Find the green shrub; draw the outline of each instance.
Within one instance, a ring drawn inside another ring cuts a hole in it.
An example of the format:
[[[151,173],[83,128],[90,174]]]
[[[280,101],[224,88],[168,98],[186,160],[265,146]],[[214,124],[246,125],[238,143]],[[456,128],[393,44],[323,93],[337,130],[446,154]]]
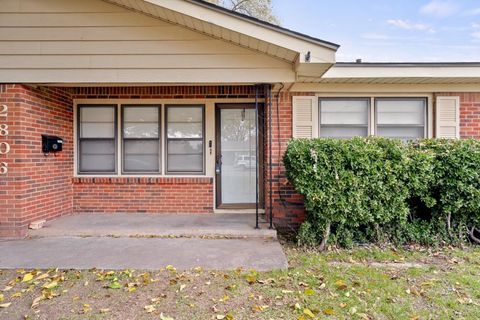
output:
[[[465,236],[468,227],[471,232],[480,217],[480,143],[472,140],[457,141],[431,140],[409,143],[383,138],[354,138],[350,140],[320,139],[291,141],[284,156],[284,162],[289,180],[300,194],[304,195],[307,214],[305,224],[301,227],[298,238],[300,243],[305,245],[320,244],[322,249],[330,237],[337,245],[350,246],[355,242],[368,242],[391,241],[398,243],[414,242],[429,245],[453,240],[453,234]]]
[[[432,219],[443,222],[442,225],[446,227],[449,240],[454,241],[462,241],[469,234],[465,231],[473,232],[474,228],[480,226],[480,142],[475,140],[425,140],[413,145],[416,150],[429,150],[433,151],[435,155],[434,167],[434,178],[433,182],[428,189],[428,197],[435,199],[435,203],[431,207]]]

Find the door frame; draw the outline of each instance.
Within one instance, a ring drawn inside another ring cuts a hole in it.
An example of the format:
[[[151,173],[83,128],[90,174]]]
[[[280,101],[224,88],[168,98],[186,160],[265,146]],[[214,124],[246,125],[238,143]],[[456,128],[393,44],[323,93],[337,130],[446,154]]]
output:
[[[258,144],[259,148],[257,156],[258,160],[258,177],[259,207],[264,208],[264,148],[264,103],[258,103]],[[217,166],[217,163],[222,153],[221,140],[221,109],[255,109],[255,103],[217,103],[215,107],[215,166]],[[216,209],[253,209],[257,206],[255,202],[251,203],[225,204],[222,203],[222,191],[221,172],[219,173],[215,172],[215,187]]]

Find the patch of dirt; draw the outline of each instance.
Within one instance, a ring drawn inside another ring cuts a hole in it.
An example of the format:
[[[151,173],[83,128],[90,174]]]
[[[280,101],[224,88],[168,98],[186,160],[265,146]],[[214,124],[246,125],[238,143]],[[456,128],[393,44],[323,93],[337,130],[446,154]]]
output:
[[[386,268],[399,269],[422,268],[428,268],[432,266],[431,264],[418,263],[408,262],[367,262],[365,263],[353,262],[331,261],[330,260],[329,264],[335,266],[349,267],[356,266],[367,266],[375,268]]]

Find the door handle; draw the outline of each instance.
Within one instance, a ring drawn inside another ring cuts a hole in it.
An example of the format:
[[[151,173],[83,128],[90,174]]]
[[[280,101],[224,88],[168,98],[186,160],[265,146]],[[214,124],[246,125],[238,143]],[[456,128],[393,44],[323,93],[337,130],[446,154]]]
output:
[[[220,156],[217,156],[215,169],[215,173],[217,174],[221,174],[222,159],[222,155],[218,155]]]

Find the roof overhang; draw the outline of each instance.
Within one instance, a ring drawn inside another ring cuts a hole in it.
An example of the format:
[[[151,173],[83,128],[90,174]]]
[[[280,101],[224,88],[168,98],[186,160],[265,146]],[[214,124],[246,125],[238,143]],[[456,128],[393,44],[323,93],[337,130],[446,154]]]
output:
[[[107,2],[131,9],[210,36],[278,58],[291,62],[297,77],[321,77],[335,62],[335,55],[340,45],[318,39],[253,18],[212,4],[201,0],[102,0]]]
[[[328,83],[333,83],[338,84],[342,83],[377,84],[480,84],[480,63],[337,63],[325,73],[323,77],[317,78],[302,78],[299,82]]]

